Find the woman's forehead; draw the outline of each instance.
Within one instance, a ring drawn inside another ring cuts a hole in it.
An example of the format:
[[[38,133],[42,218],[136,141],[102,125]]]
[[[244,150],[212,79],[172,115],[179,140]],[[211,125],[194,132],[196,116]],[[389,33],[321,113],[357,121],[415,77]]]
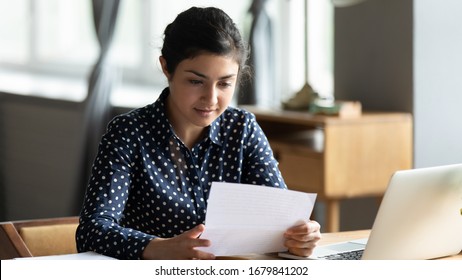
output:
[[[176,70],[176,72],[183,72],[195,74],[199,76],[204,76],[204,78],[213,78],[229,76],[234,76],[238,74],[239,69],[239,65],[237,61],[231,56],[226,56],[210,54],[207,53],[196,56],[192,58],[181,61]]]

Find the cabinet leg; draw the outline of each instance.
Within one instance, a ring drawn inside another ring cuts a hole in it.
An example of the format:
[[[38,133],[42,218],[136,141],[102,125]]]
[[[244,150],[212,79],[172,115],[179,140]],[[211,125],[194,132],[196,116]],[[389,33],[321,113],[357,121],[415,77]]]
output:
[[[327,200],[326,203],[326,223],[327,229],[326,227],[326,232],[338,232],[340,229],[340,201],[338,200]]]

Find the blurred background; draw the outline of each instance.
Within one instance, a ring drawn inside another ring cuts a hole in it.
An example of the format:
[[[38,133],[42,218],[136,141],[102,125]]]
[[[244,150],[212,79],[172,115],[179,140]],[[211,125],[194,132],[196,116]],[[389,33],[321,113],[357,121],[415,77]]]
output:
[[[164,28],[182,11],[192,6],[215,6],[221,8],[232,17],[252,47],[252,54],[256,56],[255,75],[252,88],[238,91],[233,105],[255,104],[267,107],[279,107],[281,102],[293,96],[307,82],[323,97],[361,101],[364,110],[410,112],[414,118],[414,167],[422,167],[461,162],[462,116],[462,83],[460,77],[462,73],[462,2],[455,0],[369,0],[343,6],[342,1],[318,0],[170,0],[101,1],[81,0],[0,0],[0,221],[78,215],[82,201],[90,163],[107,120],[117,114],[154,102],[166,84],[158,63]],[[342,204],[342,230],[370,227],[376,212],[376,200],[352,200]]]

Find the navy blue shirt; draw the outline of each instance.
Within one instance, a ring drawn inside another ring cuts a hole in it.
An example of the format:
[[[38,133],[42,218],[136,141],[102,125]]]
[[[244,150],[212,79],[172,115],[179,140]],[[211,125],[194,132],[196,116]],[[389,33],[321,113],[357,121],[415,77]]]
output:
[[[155,103],[116,117],[108,125],[107,132],[103,135],[93,167],[80,218],[80,222],[76,234],[78,252],[93,251],[120,259],[140,259],[145,246],[155,237],[172,237],[190,229],[205,221],[208,194],[213,181],[232,182],[262,185],[281,188],[287,188],[283,180],[266,137],[257,122],[254,115],[244,110],[230,107],[207,128],[208,132],[203,140],[189,150],[176,135],[166,115],[165,102],[170,91],[166,88]]]

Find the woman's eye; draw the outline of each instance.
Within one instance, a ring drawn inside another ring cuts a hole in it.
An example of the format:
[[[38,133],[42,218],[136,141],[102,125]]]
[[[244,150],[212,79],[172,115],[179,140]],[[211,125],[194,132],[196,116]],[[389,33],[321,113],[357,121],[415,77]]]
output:
[[[222,87],[230,87],[232,85],[231,82],[221,82],[220,85]]]
[[[203,83],[199,80],[190,80],[190,83],[193,85],[198,85]]]

